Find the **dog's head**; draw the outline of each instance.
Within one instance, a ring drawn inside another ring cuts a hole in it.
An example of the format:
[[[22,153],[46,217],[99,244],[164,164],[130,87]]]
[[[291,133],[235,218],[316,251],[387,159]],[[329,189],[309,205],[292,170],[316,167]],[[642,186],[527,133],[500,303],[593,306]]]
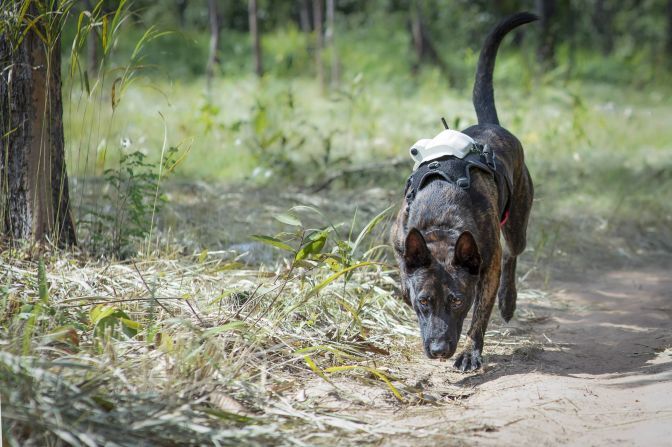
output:
[[[429,358],[449,358],[455,352],[464,320],[477,292],[481,259],[478,247],[473,235],[468,231],[463,232],[456,238],[445,238],[431,243],[432,251],[421,232],[414,228],[407,233],[403,250],[399,257],[402,276],[402,289],[417,313],[425,352]]]

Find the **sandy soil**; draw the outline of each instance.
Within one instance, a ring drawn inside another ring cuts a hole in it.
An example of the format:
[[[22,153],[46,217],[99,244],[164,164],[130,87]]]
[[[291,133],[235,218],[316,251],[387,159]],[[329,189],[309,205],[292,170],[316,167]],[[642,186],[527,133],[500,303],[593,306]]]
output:
[[[637,445],[655,446],[672,445],[672,264],[669,259],[654,262],[655,267],[623,269],[592,270],[556,281],[546,286],[552,292],[543,300],[520,300],[518,316],[509,326],[493,322],[494,329],[519,336],[513,350],[500,345],[510,338],[494,336],[486,343],[486,366],[484,371],[467,375],[454,372],[448,362],[429,361],[419,355],[393,373],[407,382],[416,380],[430,404],[400,406],[363,386],[342,383],[340,387],[360,396],[360,406],[342,407],[345,399],[325,385],[306,386],[306,393],[320,399],[321,405],[329,406],[328,399],[332,399],[334,413],[347,413],[379,434],[388,431],[375,444],[394,446],[415,445],[566,445],[588,446]]]
[[[375,366],[397,380],[393,383],[412,397],[416,389],[420,399],[399,404],[378,379],[354,380],[351,375],[332,376],[330,384],[313,375],[280,393],[281,399],[271,411],[294,415],[306,408],[313,436],[307,444],[345,445],[364,444],[395,446],[422,445],[566,445],[589,446],[636,445],[655,446],[672,445],[672,257],[664,239],[651,239],[657,232],[638,235],[636,231],[622,235],[601,234],[601,238],[583,238],[564,249],[565,257],[545,260],[551,271],[523,284],[516,315],[510,324],[505,324],[494,311],[486,341],[484,370],[473,374],[456,373],[449,362],[430,361],[423,356],[420,344],[410,349],[411,357],[394,352],[386,364]],[[231,234],[234,241],[248,235],[250,225],[265,221],[269,227],[255,230],[261,234],[271,234],[277,229],[273,219],[258,219],[259,210],[269,215],[285,211],[297,201],[325,209],[338,220],[352,218],[352,202],[357,201],[363,222],[380,211],[380,203],[396,201],[396,194],[382,189],[369,189],[345,200],[290,192],[271,199],[262,193],[251,198],[235,190],[212,190],[206,185],[190,185],[183,188],[200,188],[196,195],[177,189],[173,195],[202,198],[195,204],[185,204],[175,211],[174,220],[189,216],[207,216],[194,235],[193,241],[210,240],[212,247],[231,248],[221,234]],[[215,212],[216,221],[226,222],[227,232],[212,223],[212,203],[235,204],[247,218],[231,222],[228,206]],[[260,261],[272,255],[253,245],[243,248]],[[344,438],[333,440],[340,428]],[[638,255],[641,248],[649,254]]]

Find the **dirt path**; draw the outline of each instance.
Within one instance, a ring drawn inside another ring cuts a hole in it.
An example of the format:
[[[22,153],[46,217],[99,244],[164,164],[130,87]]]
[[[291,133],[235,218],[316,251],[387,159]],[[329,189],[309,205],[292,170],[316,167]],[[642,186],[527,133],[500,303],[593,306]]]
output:
[[[655,267],[587,272],[568,280],[557,281],[549,285],[551,292],[541,300],[521,297],[517,319],[507,326],[494,317],[492,334],[486,345],[487,364],[484,372],[467,375],[454,372],[448,363],[430,361],[419,355],[390,373],[423,389],[425,398],[435,403],[397,406],[379,390],[353,383],[341,383],[339,387],[359,397],[359,403],[352,406],[352,397],[344,399],[327,386],[306,387],[307,393],[338,414],[347,413],[354,420],[364,423],[378,434],[385,433],[380,444],[392,446],[419,445],[557,445],[602,446],[622,445],[663,446],[672,444],[672,276],[669,259]]]
[[[544,348],[514,357],[490,355],[485,373],[461,379],[451,372],[447,378],[453,386],[472,387],[473,395],[461,400],[458,407],[414,408],[396,414],[390,422],[424,429],[464,427],[453,440],[457,443],[488,445],[669,445],[672,440],[672,279],[668,265],[661,267],[586,273],[584,277],[552,284],[553,291],[547,305],[531,305],[535,321],[526,323],[514,322],[512,327],[529,332],[529,337],[545,339]],[[403,445],[405,440],[390,438],[387,445]],[[428,445],[438,441],[438,433],[425,438]],[[432,381],[440,380],[435,370]],[[520,306],[525,311],[524,299]]]
[[[494,311],[485,345],[486,370],[467,375],[454,372],[450,363],[426,360],[419,345],[410,348],[411,357],[397,353],[396,360],[377,366],[389,376],[398,378],[394,385],[420,390],[423,399],[416,403],[399,404],[379,380],[353,380],[346,375],[332,377],[330,384],[315,376],[289,388],[284,395],[287,414],[304,408],[322,416],[321,425],[342,428],[345,433],[369,433],[373,445],[405,446],[410,445],[576,445],[580,446],[625,445],[672,445],[672,258],[659,240],[630,242],[632,246],[659,253],[650,259],[635,259],[638,255],[618,252],[625,236],[593,246],[571,247],[586,268],[576,262],[547,260],[554,268],[551,283],[535,285],[546,293],[536,295],[528,289],[520,295],[515,319],[506,326]],[[213,190],[192,206],[204,210],[178,211],[174,216],[212,216],[212,203],[236,204],[248,220],[229,222],[226,207],[216,215],[238,234],[247,235],[253,222],[269,222],[269,228],[254,230],[262,234],[273,234],[273,219],[258,219],[257,208],[270,215],[284,211],[298,200],[328,211],[337,219],[352,215],[351,200],[285,194],[271,202],[262,194],[251,199],[239,192]],[[381,204],[397,196],[381,189],[372,189],[357,194],[363,221],[379,212]],[[220,236],[227,233],[206,219],[192,240],[212,239],[213,247],[232,248]],[[314,442],[333,445],[332,431],[316,430]],[[637,267],[604,266],[618,257],[636,261]],[[254,247],[244,247],[262,261],[267,252],[254,253]],[[570,268],[581,270],[581,274],[567,274]],[[341,446],[352,444],[346,434]]]

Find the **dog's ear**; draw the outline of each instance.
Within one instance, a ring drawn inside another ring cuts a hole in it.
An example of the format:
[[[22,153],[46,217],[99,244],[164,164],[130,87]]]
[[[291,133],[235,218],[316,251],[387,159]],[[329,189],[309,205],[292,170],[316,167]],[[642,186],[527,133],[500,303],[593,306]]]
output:
[[[455,245],[453,261],[453,266],[460,267],[467,269],[469,273],[474,275],[479,273],[481,262],[481,258],[477,244],[471,232],[465,230],[459,237]]]
[[[427,246],[424,238],[418,229],[412,228],[407,235],[405,243],[404,256],[405,265],[408,270],[414,270],[418,268],[429,266],[431,262],[431,255]]]

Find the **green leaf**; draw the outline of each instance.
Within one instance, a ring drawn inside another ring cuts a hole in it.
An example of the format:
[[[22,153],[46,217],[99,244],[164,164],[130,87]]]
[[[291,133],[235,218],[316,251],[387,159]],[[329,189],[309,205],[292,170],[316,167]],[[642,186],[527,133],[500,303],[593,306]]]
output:
[[[89,311],[89,316],[93,325],[96,326],[104,319],[111,316],[116,312],[116,308],[109,306],[100,304],[96,306]]]
[[[135,321],[128,318],[119,318],[119,320],[122,324],[122,330],[125,335],[130,338],[135,337],[141,328],[141,324]]]
[[[269,236],[259,235],[252,235],[251,238],[258,241],[263,243],[289,252],[293,252],[295,251],[292,247],[280,240]]]
[[[266,110],[263,108],[259,108],[253,119],[253,129],[256,135],[262,135],[268,126],[268,122]]]
[[[363,370],[368,372],[374,375],[384,382],[393,394],[399,401],[404,402],[404,400],[401,394],[395,386],[391,382],[387,376],[382,372],[373,367],[369,367],[356,365],[347,365],[343,366],[336,366],[327,368],[323,371],[326,373],[332,373],[349,371],[356,370]]]
[[[314,234],[316,235],[311,236],[310,240],[302,246],[295,256],[295,260],[301,260],[306,258],[311,255],[315,254],[319,254],[324,247],[328,236],[328,231],[325,230]]]
[[[329,382],[328,378],[326,377],[324,373],[309,356],[304,356],[304,360],[311,370],[320,377]]]
[[[364,238],[369,235],[374,228],[380,223],[393,207],[392,205],[381,212],[372,219],[359,234],[352,247],[352,253],[354,253]]]
[[[291,214],[286,213],[282,213],[282,214],[275,215],[274,218],[280,222],[291,226],[302,226],[302,222],[295,216]]]
[[[236,320],[216,327],[210,328],[203,332],[203,337],[206,338],[225,332],[232,331],[237,331],[242,330],[247,328],[249,326],[245,322]]]
[[[316,294],[329,284],[341,276],[355,269],[368,266],[375,265],[378,263],[366,261],[368,262],[361,262],[359,263],[344,269],[332,275],[313,288],[308,294],[308,297],[312,296]]]
[[[46,278],[46,271],[44,261],[41,257],[38,264],[38,286],[40,302],[44,304],[48,302],[49,298],[48,293],[48,286]]]
[[[141,327],[140,323],[133,320],[123,311],[113,306],[103,305],[97,305],[90,311],[89,315],[94,328],[94,333],[100,334],[102,332],[108,327],[112,327],[112,336],[115,336],[114,331],[118,324],[121,323],[121,330],[129,338],[134,337],[138,332]]]
[[[105,14],[102,19],[102,31],[101,38],[103,53],[107,55],[108,41],[108,18]]]
[[[362,357],[353,355],[336,348],[332,346],[326,345],[317,345],[304,348],[297,350],[293,353],[294,355],[303,356],[307,354],[315,352],[319,353],[324,351],[332,353],[339,357],[347,358],[356,361],[361,361],[364,359]]]

